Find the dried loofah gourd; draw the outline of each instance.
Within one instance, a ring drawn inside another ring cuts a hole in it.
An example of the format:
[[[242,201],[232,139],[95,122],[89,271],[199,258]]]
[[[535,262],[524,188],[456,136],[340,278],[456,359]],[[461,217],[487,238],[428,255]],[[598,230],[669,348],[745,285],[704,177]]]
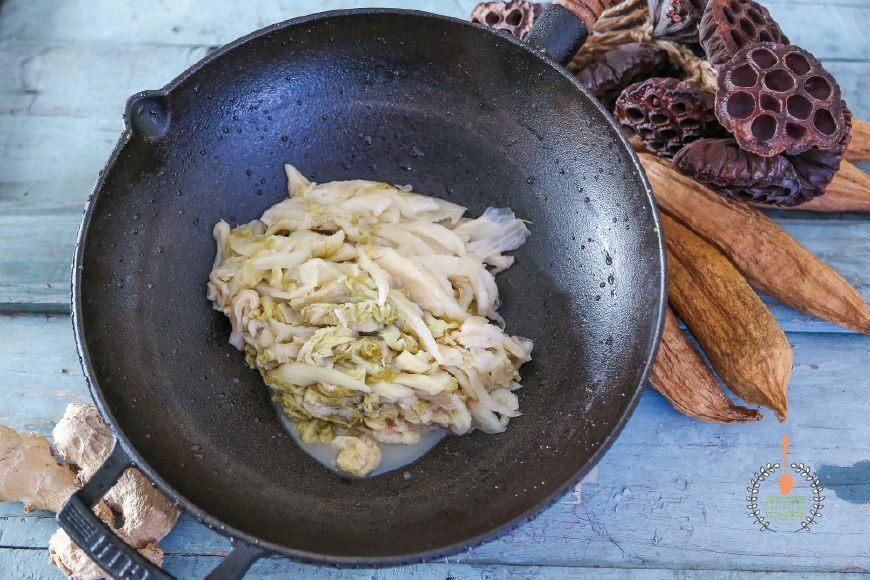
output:
[[[699,24],[702,17],[707,0],[649,0],[649,12],[655,37],[678,42],[695,44],[699,43]]]
[[[762,42],[772,42],[788,44],[788,39],[766,9],[752,0],[709,0],[702,16],[699,28],[700,42],[710,63],[717,67],[727,62],[742,48]]]
[[[575,73],[581,84],[607,108],[612,110],[615,101],[624,88],[636,81],[653,76],[667,76],[677,73],[664,50],[649,43],[624,43],[612,49],[595,54],[585,66]]]
[[[482,24],[498,30],[506,30],[516,37],[522,39],[531,29],[535,19],[543,9],[543,5],[522,0],[513,0],[506,2],[500,0],[480,3],[473,9],[469,19],[474,23]]]
[[[762,43],[741,50],[721,68],[716,96],[716,115],[723,126],[733,134],[742,148],[763,156],[773,156],[783,152],[792,155],[804,152],[812,148],[833,149],[849,130],[845,117],[845,106],[836,81],[810,53],[796,46],[772,43]]]
[[[644,146],[650,151],[662,157],[672,157],[685,145],[702,137],[722,134],[723,130],[716,119],[713,109],[714,94],[700,90],[694,83],[671,78],[651,78],[626,88],[616,102],[615,114],[621,125],[630,129],[639,136]]]

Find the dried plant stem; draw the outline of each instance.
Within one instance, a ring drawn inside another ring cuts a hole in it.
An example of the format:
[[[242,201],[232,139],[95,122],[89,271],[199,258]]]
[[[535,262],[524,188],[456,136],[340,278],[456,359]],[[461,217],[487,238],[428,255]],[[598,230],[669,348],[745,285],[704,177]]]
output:
[[[653,187],[659,205],[664,211],[678,219],[724,252],[755,288],[798,310],[832,322],[848,329],[870,335],[870,309],[859,292],[834,270],[815,256],[775,223],[760,212],[746,205],[729,200],[717,195],[690,178],[679,173],[668,163],[646,153],[640,153],[640,158]]]
[[[687,80],[693,81],[706,91],[716,92],[717,78],[716,71],[710,63],[694,54],[685,45],[678,43],[653,37],[651,23],[647,20],[640,25],[625,29],[612,30],[592,35],[567,67],[570,71],[575,72],[583,68],[599,53],[629,42],[641,42],[658,46],[667,52],[671,61],[685,72]]]
[[[669,277],[669,301],[696,338],[719,376],[732,392],[749,402],[772,408],[781,422],[787,417],[786,393],[792,370],[793,352],[784,333],[762,301],[728,259],[712,245],[669,216],[661,215],[668,255]]]
[[[668,308],[658,353],[650,375],[650,384],[660,393],[681,413],[704,421],[722,423],[742,423],[759,421],[762,417],[759,411],[735,405],[723,394],[719,382],[704,361],[702,357],[679,327],[677,320],[672,311]]]
[[[614,3],[603,12],[593,27],[593,31],[597,33],[601,33],[609,31],[622,30],[636,27],[649,21],[649,12],[647,0],[623,0]]]

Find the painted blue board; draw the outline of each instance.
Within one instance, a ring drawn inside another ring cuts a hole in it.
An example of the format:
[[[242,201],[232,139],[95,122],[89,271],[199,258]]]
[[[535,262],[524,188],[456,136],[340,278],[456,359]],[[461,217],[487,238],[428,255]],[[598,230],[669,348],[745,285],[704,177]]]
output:
[[[390,570],[336,571],[269,558],[252,569],[251,577],[372,578],[693,578],[697,577],[742,578],[754,573],[821,578],[843,571],[870,574],[870,405],[867,395],[870,340],[772,304],[795,349],[795,371],[790,394],[791,416],[784,426],[768,416],[760,425],[731,427],[705,424],[678,415],[657,393],[647,392],[620,439],[585,481],[537,519],[497,541],[440,562]],[[38,314],[68,309],[67,273],[72,240],[82,204],[121,128],[120,115],[125,97],[139,90],[159,87],[214,48],[262,26],[297,15],[331,9],[376,5],[415,8],[465,17],[475,3],[469,0],[435,1],[272,0],[253,3],[195,0],[143,3],[126,0],[5,0],[0,9],[0,313],[0,423],[48,434],[69,401],[88,401],[66,317]],[[866,35],[870,1],[771,0],[765,3],[794,42],[814,52],[837,77],[854,112],[870,118],[870,35]],[[745,487],[754,469],[777,458],[777,441],[784,431],[793,437],[796,458],[814,465],[828,489],[823,521],[811,534],[761,534],[745,514]],[[820,216],[803,213],[776,216],[783,226],[869,296],[870,292],[870,220],[863,216]],[[0,578],[45,578],[61,576],[47,563],[46,544],[55,527],[50,513],[23,514],[18,504],[0,504]],[[185,517],[164,543],[168,569],[181,577],[203,577],[229,549],[227,541]]]
[[[657,394],[649,389],[617,442],[587,479],[535,520],[498,540],[446,560],[451,564],[628,568],[824,572],[846,569],[870,573],[870,454],[870,434],[867,368],[860,361],[870,360],[870,339],[855,335],[803,333],[789,335],[797,360],[790,389],[790,419],[782,426],[770,414],[758,425],[728,426],[701,423],[678,414]],[[75,353],[70,325],[65,316],[21,316],[2,319],[5,340],[0,345],[0,423],[48,434],[68,401],[84,401],[88,398]],[[823,522],[811,534],[762,533],[753,528],[745,509],[745,489],[754,470],[779,458],[778,439],[784,432],[792,436],[795,459],[815,466],[828,489]],[[56,526],[50,513],[23,514],[18,504],[0,504],[0,566],[10,548],[43,550]],[[172,556],[223,555],[229,549],[228,541],[185,517],[162,545]],[[186,571],[190,559],[170,559]]]

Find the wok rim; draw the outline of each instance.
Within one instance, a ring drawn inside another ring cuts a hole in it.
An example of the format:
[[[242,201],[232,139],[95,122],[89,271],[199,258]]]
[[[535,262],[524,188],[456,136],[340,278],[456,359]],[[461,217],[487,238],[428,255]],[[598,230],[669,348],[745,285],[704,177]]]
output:
[[[667,307],[667,267],[664,241],[658,208],[648,179],[636,154],[612,117],[598,100],[589,93],[570,72],[546,54],[533,48],[510,34],[454,17],[417,10],[386,8],[360,8],[326,11],[294,18],[267,26],[228,43],[191,66],[160,89],[142,91],[130,97],[124,115],[125,127],[86,202],[76,239],[71,275],[71,314],[77,353],[89,391],[97,409],[110,427],[113,435],[130,460],[176,507],[194,517],[196,521],[223,536],[265,550],[263,555],[276,554],[298,562],[345,567],[381,567],[418,563],[455,554],[493,540],[535,518],[559,500],[597,464],[619,436],[638,404],[659,346]],[[97,202],[105,184],[109,170],[114,166],[131,136],[129,104],[141,96],[168,95],[194,74],[231,51],[251,41],[280,30],[333,18],[359,15],[392,15],[425,18],[474,28],[512,43],[538,58],[545,65],[553,68],[576,87],[580,98],[586,100],[617,135],[618,143],[628,153],[633,168],[639,175],[650,208],[658,266],[655,272],[659,282],[657,305],[651,315],[654,329],[639,381],[634,387],[627,405],[613,427],[586,463],[544,500],[531,505],[520,514],[486,532],[436,548],[388,556],[338,556],[297,549],[266,541],[229,525],[213,516],[177,491],[152,468],[131,443],[107,405],[92,365],[82,318],[82,289],[86,242]]]

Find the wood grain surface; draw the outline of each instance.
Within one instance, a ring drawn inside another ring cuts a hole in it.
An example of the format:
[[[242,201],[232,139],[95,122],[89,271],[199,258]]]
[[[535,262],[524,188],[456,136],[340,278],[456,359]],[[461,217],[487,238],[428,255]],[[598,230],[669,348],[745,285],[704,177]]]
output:
[[[681,416],[649,389],[622,435],[590,476],[540,517],[496,541],[443,561],[398,569],[337,571],[270,558],[256,564],[249,577],[372,578],[655,578],[743,578],[767,572],[772,578],[828,578],[839,572],[870,573],[870,502],[870,470],[861,467],[870,457],[870,340],[767,300],[795,349],[795,368],[790,390],[790,419],[780,426],[771,413],[755,425],[710,425]],[[265,25],[310,12],[375,5],[422,9],[464,18],[476,2],[465,0],[265,0],[258,2],[187,0],[136,2],[126,0],[5,0],[0,7],[0,326],[0,424],[48,434],[68,402],[89,400],[75,351],[68,317],[70,256],[83,204],[122,127],[121,115],[126,97],[142,89],[158,88],[218,46]],[[793,42],[815,53],[837,78],[854,113],[870,120],[870,34],[870,1],[769,0],[764,2]],[[809,463],[822,474],[827,496],[822,523],[809,534],[762,533],[753,527],[745,508],[746,484],[760,464],[778,459],[778,443],[784,432],[792,438],[794,459]],[[861,215],[770,212],[776,221],[870,297],[870,218]],[[56,526],[50,513],[23,514],[20,504],[0,504],[0,578],[55,578],[61,575],[47,563],[47,543]],[[229,549],[229,542],[185,516],[164,543],[168,571],[183,578],[203,577]]]

